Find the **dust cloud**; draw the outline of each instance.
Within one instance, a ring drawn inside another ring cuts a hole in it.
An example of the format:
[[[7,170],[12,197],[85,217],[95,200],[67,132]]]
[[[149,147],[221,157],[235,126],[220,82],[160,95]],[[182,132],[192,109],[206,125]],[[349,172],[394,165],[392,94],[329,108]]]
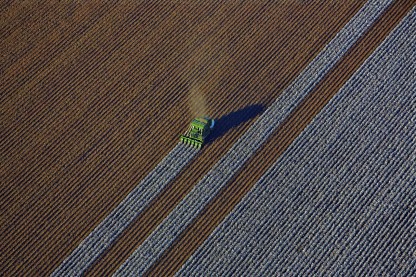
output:
[[[193,117],[208,115],[207,105],[204,93],[201,89],[200,85],[194,85],[190,88],[188,96],[188,103],[190,111]]]
[[[207,42],[193,52],[190,56],[183,73],[184,80],[188,85],[188,102],[189,110],[193,117],[201,116],[203,115],[212,116],[207,100],[209,96],[215,95],[223,75],[223,71],[227,61],[229,60],[227,55],[224,50],[220,46],[215,47],[212,42]]]

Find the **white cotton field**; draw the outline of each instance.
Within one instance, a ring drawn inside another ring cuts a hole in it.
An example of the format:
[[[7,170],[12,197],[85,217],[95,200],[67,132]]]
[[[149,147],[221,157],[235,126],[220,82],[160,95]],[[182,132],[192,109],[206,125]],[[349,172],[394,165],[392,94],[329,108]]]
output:
[[[416,151],[416,41],[407,34],[416,32],[416,13],[414,8],[389,37],[375,52],[290,147],[277,162],[261,179],[254,188],[184,265],[177,275],[191,276],[214,275],[218,276],[311,275],[330,275],[357,276],[386,274],[392,276],[412,276],[415,272],[416,235],[415,222],[416,177],[415,173]]]

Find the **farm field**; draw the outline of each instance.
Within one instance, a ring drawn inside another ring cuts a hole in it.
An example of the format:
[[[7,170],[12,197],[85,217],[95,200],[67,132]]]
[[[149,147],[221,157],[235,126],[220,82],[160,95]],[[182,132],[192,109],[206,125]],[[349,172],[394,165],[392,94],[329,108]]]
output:
[[[233,146],[221,159],[197,184],[163,221],[157,228],[139,247],[125,263],[116,275],[140,275],[147,271],[161,256],[179,237],[184,230],[191,224],[204,208],[228,183],[244,164],[268,138],[283,121],[286,115],[291,113],[291,108],[298,105],[320,79],[325,75],[325,71],[329,71],[339,58],[343,56],[355,42],[354,37],[359,38],[366,29],[366,24],[371,25],[371,18],[375,19],[390,3],[385,2],[384,9],[382,3],[378,2],[375,6],[373,1],[368,3],[350,21],[296,79],[261,116],[239,139]],[[163,269],[159,274],[167,272]],[[171,263],[162,263],[169,266]],[[186,243],[181,245],[186,246]]]
[[[94,276],[111,276],[145,242],[180,203],[244,135],[250,139],[250,129],[337,35],[368,1],[284,1],[270,5],[259,1],[201,4],[170,1],[46,1],[36,6],[30,1],[12,1],[0,5],[1,36],[0,155],[1,208],[0,229],[0,275],[50,276],[106,219],[110,218],[111,233],[99,234],[90,243],[91,250],[73,272]],[[312,93],[294,112],[266,141],[221,191],[188,218],[199,216],[177,234],[146,273],[151,275],[174,274],[191,256],[299,135],[306,126],[384,39],[414,5],[414,1],[372,1],[378,6],[380,19],[368,17],[353,41],[349,32],[344,44],[334,48],[348,55],[339,61],[333,60],[334,69],[324,69],[311,87]],[[203,113],[217,119],[217,128],[207,145],[200,152],[177,144],[179,134],[184,131],[192,118]],[[123,213],[130,216],[126,222],[116,209],[130,198]],[[243,179],[248,181],[236,192]]]
[[[288,149],[266,173],[226,219],[185,264],[177,275],[198,276],[209,274],[221,276],[230,272],[236,275],[246,274],[256,276],[288,274],[307,276],[321,274],[357,276],[369,275],[413,276],[416,271],[415,260],[416,240],[414,207],[416,196],[415,183],[416,141],[415,109],[416,105],[416,79],[414,75],[416,68],[416,40],[407,34],[416,32],[416,8],[400,25],[364,64]]]
[[[395,5],[383,16],[387,19],[378,21],[367,35],[360,39],[349,52],[327,76],[312,90],[308,96],[285,121],[271,137],[241,170],[241,173],[232,180],[198,216],[197,220],[192,223],[169,248],[152,268],[149,273],[156,275],[162,273],[174,273],[205,240],[218,224],[230,213],[233,208],[249,191],[266,171],[286,150],[318,113],[339,90],[372,52],[375,46],[380,44],[392,30],[413,4],[409,2],[407,6]]]

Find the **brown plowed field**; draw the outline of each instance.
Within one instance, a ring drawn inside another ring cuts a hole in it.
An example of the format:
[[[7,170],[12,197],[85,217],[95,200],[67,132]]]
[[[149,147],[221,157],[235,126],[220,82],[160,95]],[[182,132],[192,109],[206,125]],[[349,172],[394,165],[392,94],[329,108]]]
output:
[[[257,117],[301,71],[359,9],[365,1],[284,1],[278,4],[264,5],[258,1],[241,4],[184,4],[180,1],[64,1],[33,5],[31,1],[14,1],[8,6],[1,6],[1,53],[0,168],[1,192],[0,245],[1,273],[8,276],[23,275],[33,276],[50,274],[94,228],[156,165],[177,144],[177,137],[196,113],[205,112],[220,121],[218,138],[207,146],[170,187],[165,190],[91,270],[88,274],[102,276],[114,272],[172,209],[208,171]],[[313,112],[304,104],[304,114],[294,114],[291,118],[302,123],[287,123],[293,132],[277,132],[282,144],[276,145],[269,143],[245,168],[242,173],[187,232],[184,239],[197,233],[198,239],[186,249],[182,247],[167,253],[166,258],[173,266],[154,267],[173,273],[225,216],[307,123]],[[322,85],[321,93],[335,90]],[[212,221],[205,225],[201,224],[202,219]],[[345,81],[335,77],[337,84]],[[352,70],[353,64],[342,70]],[[357,52],[367,51],[358,47]]]
[[[358,69],[368,57],[410,10],[416,2],[408,0],[395,2],[388,10],[337,64],[314,89],[307,97],[286,120],[269,140],[250,160],[242,169],[240,174],[202,211],[198,218],[183,232],[178,240],[166,251],[162,257],[145,275],[150,276],[171,276],[175,273],[207,238],[258,181],[300,134],[313,119]]]
[[[183,127],[178,118],[186,117],[187,105],[184,82],[179,82],[179,71],[168,70],[182,65],[179,58],[185,54],[180,48],[185,46],[182,40],[186,37],[192,44],[192,37],[187,32],[189,23],[198,19],[202,11],[209,12],[207,7],[194,7],[187,16],[183,16],[186,7],[173,5],[134,4],[118,7],[118,16],[111,22],[102,22],[97,34],[72,43],[70,50],[60,55],[61,63],[53,59],[43,70],[52,74],[44,74],[24,84],[24,88],[9,97],[2,105],[2,137],[6,138],[2,143],[2,181],[1,256],[7,274],[13,275],[18,272],[24,272],[30,275],[36,272],[50,273],[93,228],[112,208],[138,183],[177,142],[176,137]],[[176,118],[166,126],[163,117],[169,118],[172,113]],[[175,31],[182,33],[185,37],[171,36]],[[145,136],[156,137],[150,140]],[[166,107],[165,103],[173,104]]]

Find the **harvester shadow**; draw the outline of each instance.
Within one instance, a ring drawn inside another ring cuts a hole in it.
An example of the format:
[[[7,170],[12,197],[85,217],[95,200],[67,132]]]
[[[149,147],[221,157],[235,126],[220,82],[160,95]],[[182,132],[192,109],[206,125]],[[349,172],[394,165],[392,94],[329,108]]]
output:
[[[246,122],[260,114],[265,110],[265,106],[258,104],[253,104],[255,105],[250,105],[238,110],[225,115],[218,119],[215,119],[215,126],[213,131],[207,139],[207,144],[210,144],[227,133],[227,132],[236,127]]]

